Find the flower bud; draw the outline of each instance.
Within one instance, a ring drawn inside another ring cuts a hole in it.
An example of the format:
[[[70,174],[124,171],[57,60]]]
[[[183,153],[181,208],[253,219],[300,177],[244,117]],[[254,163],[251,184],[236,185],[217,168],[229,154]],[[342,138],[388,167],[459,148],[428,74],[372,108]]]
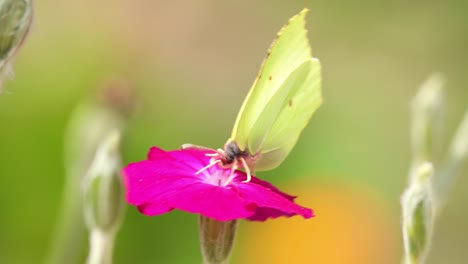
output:
[[[411,123],[411,142],[412,146],[414,167],[413,169],[418,167],[419,163],[430,159],[435,146],[438,142],[440,131],[437,130],[438,124],[441,120],[441,116],[443,100],[443,90],[444,78],[442,74],[432,74],[421,86],[417,94],[414,98],[411,105],[412,110]]]
[[[115,130],[108,135],[99,146],[91,166],[86,175],[83,182],[85,219],[87,224],[90,229],[99,229],[103,231],[115,231],[119,226],[124,208],[124,193],[120,175],[120,169],[121,165],[120,156],[118,150],[120,136],[119,132]]]
[[[405,253],[406,253],[405,260],[407,264],[417,263],[421,263],[425,257],[428,250],[433,224],[433,206],[431,184],[431,179],[434,172],[432,164],[428,162],[424,162],[415,170],[415,174],[411,178],[412,180],[409,186],[404,193],[401,200],[403,211],[403,233]]]
[[[33,12],[31,0],[4,0],[0,2],[0,89],[3,80],[11,70],[10,65],[14,55],[20,47],[28,33],[32,20]]]
[[[90,191],[86,194],[92,197],[92,190],[98,190],[94,193],[100,193],[101,180],[98,180],[93,184],[88,176],[91,167],[100,167],[95,165],[98,149],[103,149],[104,142],[108,141],[112,131],[124,131],[127,122],[127,118],[131,113],[130,107],[123,107],[130,111],[124,114],[119,108],[120,104],[133,101],[131,94],[132,87],[126,86],[124,82],[115,82],[111,80],[103,83],[97,93],[82,101],[72,114],[65,134],[65,167],[66,171],[65,188],[62,200],[63,202],[58,221],[56,232],[47,263],[69,263],[71,259],[78,259],[81,251],[82,241],[85,230],[83,203],[83,188]],[[117,178],[113,176],[110,185],[116,184]],[[87,208],[98,208],[100,207],[90,204]],[[130,90],[127,92],[113,92],[117,89],[121,91]],[[116,150],[119,141],[117,138],[115,145]],[[133,105],[131,102],[125,105]],[[116,94],[120,96],[109,96]],[[86,187],[80,188],[83,184]]]
[[[200,215],[199,220],[199,226],[200,242],[203,259],[203,264],[225,264],[229,263],[229,257],[233,247],[237,226],[237,220],[222,222]]]
[[[460,162],[467,158],[468,154],[468,110],[467,110],[462,121],[459,126],[451,144],[450,154],[455,161]]]

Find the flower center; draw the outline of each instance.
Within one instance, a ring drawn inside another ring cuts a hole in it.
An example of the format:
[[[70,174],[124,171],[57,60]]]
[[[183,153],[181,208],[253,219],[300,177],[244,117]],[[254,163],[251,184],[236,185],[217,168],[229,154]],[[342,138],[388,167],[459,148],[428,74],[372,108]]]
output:
[[[207,171],[207,173],[205,173],[205,182],[216,186],[227,186],[232,180],[235,176],[233,173],[231,175],[231,170],[224,169],[220,168],[215,168],[217,169],[212,169]]]

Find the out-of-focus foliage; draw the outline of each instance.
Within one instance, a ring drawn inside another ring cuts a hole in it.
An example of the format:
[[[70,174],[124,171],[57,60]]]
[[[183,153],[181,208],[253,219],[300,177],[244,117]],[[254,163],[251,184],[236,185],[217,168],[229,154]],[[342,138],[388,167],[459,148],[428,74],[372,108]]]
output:
[[[385,254],[368,256],[358,263],[397,263],[401,256],[399,197],[406,183],[407,169],[410,164],[409,123],[410,101],[420,83],[433,71],[444,72],[446,77],[445,135],[434,153],[435,163],[442,158],[438,149],[446,149],[450,137],[465,111],[468,96],[467,53],[468,36],[467,3],[460,1],[400,2],[390,1],[357,1],[350,3],[340,1],[270,1],[250,2],[191,1],[165,3],[161,1],[61,1],[42,0],[35,2],[36,16],[30,37],[17,57],[14,80],[6,82],[8,93],[0,96],[0,173],[2,181],[0,221],[0,263],[36,263],[46,257],[60,205],[64,183],[64,137],[67,123],[75,106],[111,76],[121,77],[134,83],[140,97],[122,145],[125,163],[143,159],[152,144],[173,150],[185,142],[220,148],[230,134],[237,113],[264,56],[272,37],[289,17],[305,7],[311,9],[306,26],[315,56],[322,60],[324,105],[317,111],[288,158],[276,170],[258,174],[288,192],[299,195],[299,202],[315,209],[316,218],[311,220],[289,219],[275,220],[265,224],[241,222],[233,257],[234,263],[245,263],[244,256],[256,256],[255,245],[269,245],[268,252],[285,250],[286,246],[307,247],[311,259],[320,259],[319,263],[342,263],[339,254],[367,256],[376,250],[376,244]],[[158,217],[146,217],[129,207],[115,246],[114,263],[200,263],[197,228],[197,216],[176,212]],[[468,258],[465,246],[468,242],[467,173],[466,165],[461,171],[443,215],[437,221],[428,263],[459,263]],[[292,239],[287,230],[307,224],[297,232],[314,240]],[[250,240],[259,241],[248,249],[241,245]],[[267,233],[260,230],[272,225],[276,226]],[[353,238],[363,239],[358,248]],[[283,234],[284,240],[276,240],[276,234]],[[82,261],[86,254],[83,244]]]

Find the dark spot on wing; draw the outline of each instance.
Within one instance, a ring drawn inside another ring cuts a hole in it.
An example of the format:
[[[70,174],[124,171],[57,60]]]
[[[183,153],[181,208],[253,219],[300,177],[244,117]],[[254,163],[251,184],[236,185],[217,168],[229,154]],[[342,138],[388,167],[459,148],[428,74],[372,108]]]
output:
[[[288,102],[288,106],[291,107],[292,107],[293,103],[294,102],[290,99]]]
[[[269,79],[270,80],[272,80],[272,76],[270,74]]]

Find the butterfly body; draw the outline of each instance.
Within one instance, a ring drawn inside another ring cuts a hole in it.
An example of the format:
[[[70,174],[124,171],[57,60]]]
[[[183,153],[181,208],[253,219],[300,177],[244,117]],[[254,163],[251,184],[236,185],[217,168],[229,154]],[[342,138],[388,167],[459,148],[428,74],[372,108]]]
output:
[[[240,150],[236,143],[232,141],[228,141],[225,145],[223,152],[220,156],[221,161],[223,166],[228,166],[230,165],[240,158],[244,158],[246,159],[250,157],[248,150],[243,150],[245,151]]]

